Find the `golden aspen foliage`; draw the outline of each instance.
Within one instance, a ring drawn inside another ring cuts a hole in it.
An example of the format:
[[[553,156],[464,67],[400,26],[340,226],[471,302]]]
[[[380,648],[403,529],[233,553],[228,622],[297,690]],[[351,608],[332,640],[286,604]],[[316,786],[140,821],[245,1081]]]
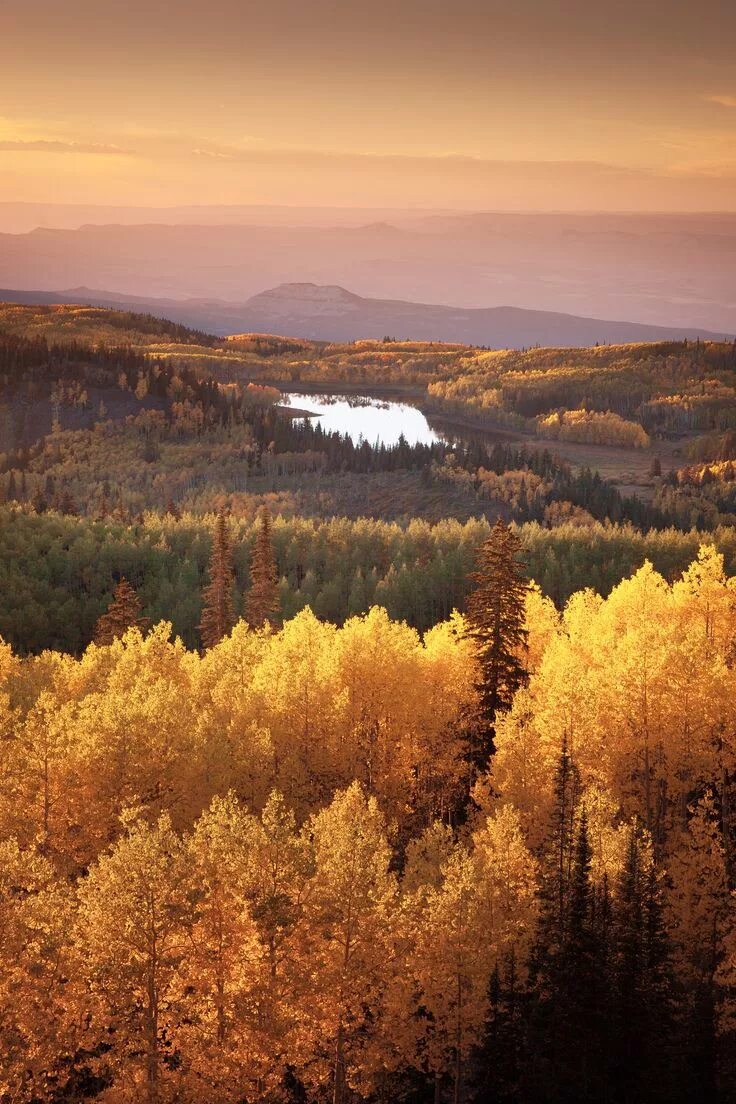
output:
[[[11,692],[18,677],[20,666],[20,662],[13,654],[11,647],[0,638],[0,739],[8,738],[12,735],[11,728],[14,715],[14,710],[11,704]]]
[[[725,578],[717,553],[703,547],[696,563],[671,586],[646,563],[632,578],[621,583],[605,601],[587,591],[574,596],[565,608],[558,633],[552,635],[527,689],[517,693],[512,708],[499,723],[490,783],[501,801],[518,809],[526,837],[534,848],[541,846],[551,814],[555,769],[564,742],[580,775],[592,850],[592,879],[612,878],[624,860],[625,842],[620,823],[634,817],[650,831],[660,860],[677,851],[694,821],[689,806],[695,792],[727,776],[733,768],[734,673],[729,661],[733,629],[733,584]],[[494,803],[482,786],[484,808]],[[733,848],[730,830],[723,845]]]
[[[235,866],[233,888],[247,921],[236,964],[241,991],[233,1011],[233,1032],[241,1055],[240,1066],[262,1093],[266,1087],[275,1087],[289,1065],[305,1060],[299,1037],[297,1011],[308,980],[302,950],[305,897],[312,868],[311,842],[306,834],[297,830],[295,816],[280,794],[271,792],[259,817],[244,814],[231,797],[226,800],[216,799],[207,814],[197,823],[193,843],[205,830],[207,840],[220,839]]]
[[[250,631],[244,621],[239,621],[228,636],[201,657],[195,653],[187,653],[186,664],[192,688],[193,712],[192,720],[194,746],[188,789],[191,806],[204,810],[213,797],[233,791],[252,809],[261,809],[275,780],[274,752],[270,729],[256,720],[257,697],[253,684],[254,672],[266,653],[270,641],[264,634]]]
[[[186,844],[187,870],[193,911],[187,949],[180,966],[181,1046],[187,1057],[185,1070],[193,1096],[203,1100],[240,1099],[258,1086],[272,1068],[278,1075],[278,1065],[257,1044],[257,1013],[265,953],[245,895],[252,819],[239,805],[233,795],[214,799],[209,809],[201,816]]]
[[[473,833],[471,847],[455,843],[438,826],[426,831],[411,851],[403,886],[409,935],[408,970],[412,981],[404,986],[407,1061],[440,1079],[452,1076],[456,1094],[461,1092],[464,1064],[471,1049],[479,1042],[487,1014],[489,982],[493,968],[513,953],[523,958],[533,939],[537,908],[537,867],[525,843],[517,814],[511,808],[502,808]],[[412,1005],[425,1011],[421,1017],[412,1014]]]
[[[407,1022],[414,1035],[410,1040],[413,1051],[412,1064],[437,1077],[453,1075],[456,1085],[460,1084],[464,1062],[472,1046],[478,1042],[487,1008],[487,989],[493,955],[486,928],[487,919],[479,893],[473,857],[464,846],[457,844],[443,865],[441,884],[417,891],[407,903],[411,935],[407,968],[411,979],[406,995],[411,1003],[406,1010]],[[424,1017],[410,1019],[411,1011],[417,1004],[427,1011]]]
[[[327,800],[340,779],[334,759],[335,712],[337,708],[335,677],[335,626],[320,622],[308,608],[289,621],[273,639],[253,673],[253,718],[257,724],[267,726],[271,736],[273,760],[273,781],[302,816],[307,814],[312,801]]]
[[[162,815],[154,824],[126,817],[127,830],[110,851],[102,855],[78,888],[79,914],[75,932],[78,955],[84,966],[89,988],[89,1040],[93,1046],[109,1040],[112,1044],[99,1060],[107,1075],[113,1079],[112,1100],[156,1102],[174,1097],[177,1076],[169,1061],[176,1043],[180,998],[179,971],[192,949],[186,932],[191,904],[188,892],[189,863],[184,845],[172,828],[168,815]]]
[[[477,888],[482,912],[486,920],[486,940],[490,945],[496,962],[513,952],[522,961],[531,946],[537,915],[537,897],[538,881],[537,864],[524,839],[518,814],[507,806],[501,808],[473,833],[472,839]]]
[[[74,1017],[68,1015],[72,973],[70,935],[73,918],[74,897],[70,887],[56,877],[52,865],[31,848],[21,848],[13,837],[0,839],[0,1099],[15,1100],[43,1099],[65,1067],[78,1042]]]
[[[443,868],[453,851],[455,844],[455,833],[448,824],[435,820],[423,830],[420,836],[411,839],[406,849],[406,858],[401,885],[402,894],[408,897],[420,891],[441,885]]]
[[[560,627],[560,615],[551,599],[543,595],[539,586],[531,581],[525,596],[525,615],[527,635],[525,655],[526,667],[530,674],[536,671],[552,638]]]
[[[0,644],[0,1095],[24,1104],[71,1098],[92,1081],[101,1104],[280,1101],[287,1091],[335,1104],[398,1097],[414,1084],[461,1101],[470,1098],[479,1061],[502,1067],[532,1024],[518,994],[555,1022],[582,986],[571,1035],[590,1020],[586,992],[628,1025],[626,1046],[676,999],[687,1033],[697,1026],[709,1048],[722,1048],[734,1028],[736,840],[736,592],[718,553],[706,545],[680,579],[670,583],[647,562],[604,599],[590,591],[577,592],[559,614],[533,586],[525,595],[529,679],[494,721],[496,750],[486,775],[471,764],[465,726],[477,702],[478,665],[460,613],[421,636],[377,607],[337,628],[305,609],[276,632],[239,623],[203,655],[185,648],[166,623],[88,648],[80,658],[51,653],[22,659]],[[621,980],[631,961],[642,967],[635,986],[622,995]],[[667,1032],[681,1044],[678,1024],[667,1019]],[[581,973],[559,980],[571,961]]]
[[[337,793],[329,806],[313,817],[308,827],[314,854],[314,870],[307,888],[305,923],[307,932],[306,960],[309,973],[309,990],[300,1006],[301,1030],[307,1033],[311,1058],[302,1074],[309,1085],[332,1084],[335,1104],[343,1104],[350,1089],[358,1089],[362,1096],[371,1085],[372,1065],[361,1060],[369,1049],[373,1025],[379,1018],[392,965],[392,918],[397,902],[397,882],[390,870],[391,856],[384,818],[374,797],[367,797],[358,782]]]

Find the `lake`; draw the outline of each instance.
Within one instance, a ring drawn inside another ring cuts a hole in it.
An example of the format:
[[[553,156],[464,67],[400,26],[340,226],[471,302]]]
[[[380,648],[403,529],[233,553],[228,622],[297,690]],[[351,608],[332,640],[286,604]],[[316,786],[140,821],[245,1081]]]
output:
[[[325,431],[339,432],[350,437],[355,444],[362,440],[372,445],[377,443],[389,446],[396,445],[402,435],[409,445],[420,444],[430,444],[441,441],[443,437],[431,428],[424,414],[414,406],[399,402],[379,400],[368,396],[354,396],[315,394],[285,393],[283,397],[282,404],[311,412],[315,417],[309,420],[319,423]]]

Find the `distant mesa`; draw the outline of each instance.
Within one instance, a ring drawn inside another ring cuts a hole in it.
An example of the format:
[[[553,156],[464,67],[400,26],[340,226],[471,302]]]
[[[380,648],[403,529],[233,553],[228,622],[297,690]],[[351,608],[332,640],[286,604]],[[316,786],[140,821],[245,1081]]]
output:
[[[335,285],[321,285],[308,282],[304,283],[285,283],[264,291],[248,299],[245,306],[252,310],[265,309],[280,309],[285,304],[290,311],[296,306],[316,311],[333,308],[355,309],[367,301],[342,287]]]

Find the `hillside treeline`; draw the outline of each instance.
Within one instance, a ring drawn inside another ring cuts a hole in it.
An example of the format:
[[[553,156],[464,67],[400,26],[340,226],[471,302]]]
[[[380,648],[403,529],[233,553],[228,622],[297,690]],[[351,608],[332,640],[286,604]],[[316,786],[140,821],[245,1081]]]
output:
[[[353,441],[348,435],[324,430],[318,421],[290,418],[276,407],[277,391],[256,385],[223,393],[210,381],[201,381],[201,398],[178,388],[151,368],[146,372],[120,379],[121,389],[133,389],[141,404],[149,397],[170,397],[165,409],[142,407],[122,420],[100,419],[89,429],[62,430],[58,408],[52,432],[30,446],[0,452],[0,501],[32,502],[38,508],[104,515],[113,503],[123,517],[172,506],[199,513],[218,509],[225,497],[232,512],[249,511],[249,492],[306,490],[317,497],[324,475],[420,472],[425,486],[453,483],[473,502],[473,510],[505,513],[519,521],[546,520],[548,507],[568,502],[594,519],[633,523],[641,528],[696,525],[713,528],[727,520],[716,508],[701,512],[691,502],[652,506],[633,495],[622,495],[612,482],[584,467],[577,471],[550,450],[497,442],[490,445],[476,436],[410,445],[403,437],[395,445]],[[514,490],[491,478],[511,473]],[[421,495],[412,513],[422,514]]]
[[[0,634],[20,652],[39,652],[48,646],[78,655],[87,645],[121,575],[138,589],[146,615],[154,622],[166,619],[189,647],[197,646],[201,598],[212,541],[213,516],[146,514],[140,522],[124,523],[109,517],[97,520],[0,506]],[[463,607],[477,550],[490,531],[484,519],[462,523],[449,519],[433,525],[417,519],[405,524],[335,518],[325,521],[283,516],[274,518],[273,535],[282,615],[288,619],[309,604],[318,616],[338,624],[378,603],[395,618],[424,631]],[[674,579],[694,557],[703,534],[673,530],[641,532],[629,526],[565,523],[550,529],[536,523],[518,526],[529,574],[559,607],[576,591],[589,586],[604,595],[648,558],[667,579]],[[250,587],[250,558],[258,527],[253,514],[230,520],[235,570],[235,608],[242,612],[242,597]],[[736,574],[736,529],[727,526],[708,536],[725,556],[727,574]]]
[[[736,426],[736,343],[688,341],[648,343],[578,349],[489,350],[429,343],[363,341],[342,345],[320,345],[282,350],[277,345],[266,352],[251,339],[234,339],[232,344],[243,351],[245,371],[250,375],[304,382],[343,381],[350,384],[409,385],[426,390],[428,400],[440,410],[474,414],[489,423],[531,428],[550,414],[581,411],[616,414],[622,420],[639,424],[647,433],[665,435],[728,429]],[[629,436],[637,436],[635,428],[626,432],[613,420],[603,443],[626,444]],[[581,427],[570,439],[596,441],[604,433],[604,424]]]

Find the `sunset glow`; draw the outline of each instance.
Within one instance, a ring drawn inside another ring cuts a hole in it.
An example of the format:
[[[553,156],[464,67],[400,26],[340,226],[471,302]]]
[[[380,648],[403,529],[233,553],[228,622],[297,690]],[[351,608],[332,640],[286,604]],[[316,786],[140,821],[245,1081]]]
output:
[[[0,17],[4,53],[0,84],[0,200],[128,204],[299,203],[519,208],[733,209],[736,192],[736,81],[732,50],[736,21],[732,5],[723,2],[655,4],[626,2],[607,13],[600,4],[524,2],[512,7],[500,3],[379,2],[366,6],[286,1],[245,5],[223,0],[205,11],[200,3],[179,3],[173,23],[169,4],[135,1],[119,6],[49,0],[30,5],[8,0]]]

